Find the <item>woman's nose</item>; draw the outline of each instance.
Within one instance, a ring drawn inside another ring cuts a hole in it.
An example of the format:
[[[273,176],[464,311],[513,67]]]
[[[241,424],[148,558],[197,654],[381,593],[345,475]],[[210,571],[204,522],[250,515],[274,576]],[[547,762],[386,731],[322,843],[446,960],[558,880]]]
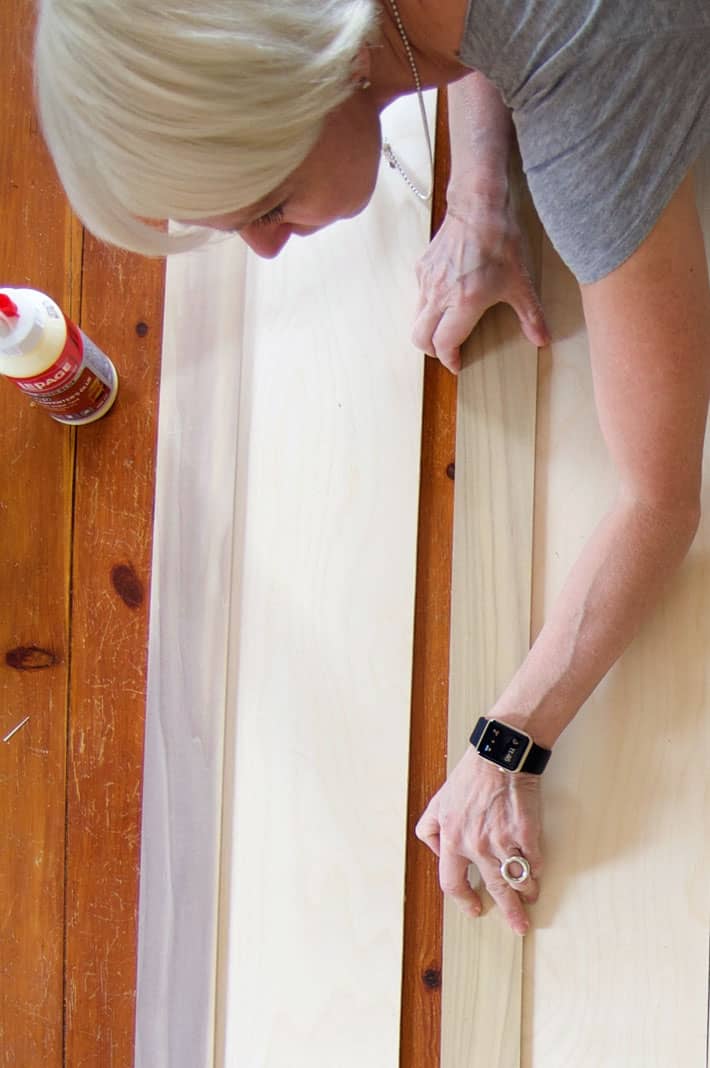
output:
[[[288,224],[263,227],[250,226],[241,231],[241,236],[252,250],[262,258],[271,259],[275,258],[287,243],[291,235],[292,231]]]

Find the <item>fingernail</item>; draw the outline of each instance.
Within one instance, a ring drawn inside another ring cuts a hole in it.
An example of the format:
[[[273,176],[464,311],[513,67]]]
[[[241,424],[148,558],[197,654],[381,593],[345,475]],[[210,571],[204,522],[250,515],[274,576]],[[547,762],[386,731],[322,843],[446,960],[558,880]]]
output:
[[[515,930],[519,935],[524,936],[527,932],[529,928],[529,924],[526,920],[526,922],[520,922],[516,925]]]

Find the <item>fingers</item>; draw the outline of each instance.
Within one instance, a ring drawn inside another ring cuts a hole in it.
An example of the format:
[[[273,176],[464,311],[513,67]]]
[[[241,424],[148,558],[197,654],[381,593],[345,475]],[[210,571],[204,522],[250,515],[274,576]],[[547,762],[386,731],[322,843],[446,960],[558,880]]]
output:
[[[518,317],[522,331],[528,340],[536,347],[543,347],[550,343],[551,338],[549,329],[546,322],[543,310],[532,282],[529,277],[525,276],[523,292],[519,298],[510,301]]]
[[[439,874],[440,884],[443,892],[452,899],[463,912],[476,917],[480,915],[482,907],[480,897],[472,888],[468,880],[468,869],[471,862],[466,858],[459,855],[451,848],[444,846],[441,853],[439,867]]]
[[[529,930],[529,921],[522,903],[533,904],[539,897],[539,885],[536,878],[540,867],[534,867],[532,857],[521,848],[512,847],[505,856],[521,853],[531,864],[531,877],[516,891],[506,882],[501,873],[502,860],[492,856],[479,856],[472,860],[460,854],[445,840],[442,844],[438,817],[425,813],[417,825],[415,834],[439,857],[439,880],[442,891],[467,915],[477,917],[481,914],[482,906],[479,894],[474,891],[468,880],[468,869],[471,863],[476,863],[489,893],[511,927],[516,933],[523,935]]]
[[[437,857],[440,855],[440,825],[438,817],[430,806],[421,817],[415,828],[415,835],[431,849]]]
[[[424,300],[420,300],[420,307],[412,332],[412,343],[420,350],[437,358],[453,373],[458,373],[461,368],[460,346],[470,335],[477,325],[487,306],[475,307],[460,304],[442,308],[430,305]],[[517,315],[524,335],[536,347],[543,347],[549,343],[550,335],[543,312],[532,283],[528,280],[520,297],[510,298],[510,303]]]
[[[518,934],[523,935],[529,930],[529,921],[521,899],[521,891],[524,889],[526,898],[531,894],[536,898],[538,893],[537,885],[531,877],[521,888],[520,892],[512,889],[502,876],[500,869],[501,862],[496,858],[486,857],[477,859],[477,864],[484,880],[488,891],[495,902],[500,909],[509,925]]]
[[[426,304],[416,319],[412,332],[412,342],[418,349],[439,359],[442,364],[455,375],[461,368],[460,344],[466,340],[478,319],[472,322],[470,314],[455,308],[434,309]]]

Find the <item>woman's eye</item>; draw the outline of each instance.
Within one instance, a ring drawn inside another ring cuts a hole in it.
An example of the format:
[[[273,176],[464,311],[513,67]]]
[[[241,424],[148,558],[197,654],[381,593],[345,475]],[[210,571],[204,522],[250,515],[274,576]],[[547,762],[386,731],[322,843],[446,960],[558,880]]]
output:
[[[251,225],[258,226],[263,226],[282,222],[284,217],[284,204],[280,204],[254,221]]]

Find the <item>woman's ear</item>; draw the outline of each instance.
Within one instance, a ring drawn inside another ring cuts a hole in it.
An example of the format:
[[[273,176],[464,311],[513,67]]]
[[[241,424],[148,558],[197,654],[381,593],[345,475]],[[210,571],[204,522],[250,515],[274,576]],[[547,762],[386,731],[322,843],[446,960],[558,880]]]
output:
[[[371,63],[369,46],[366,44],[360,48],[351,65],[351,82],[353,88],[366,89],[370,87]]]

